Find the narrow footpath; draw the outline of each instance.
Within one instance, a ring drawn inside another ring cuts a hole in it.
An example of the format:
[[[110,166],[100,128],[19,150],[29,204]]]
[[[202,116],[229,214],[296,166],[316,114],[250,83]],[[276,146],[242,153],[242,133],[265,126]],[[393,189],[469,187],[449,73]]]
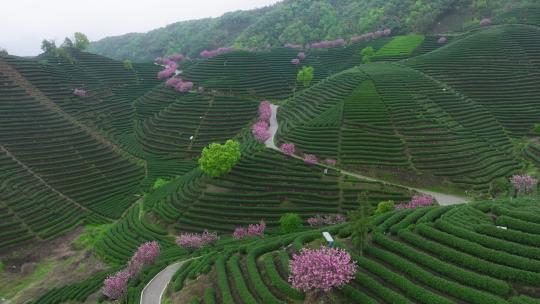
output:
[[[398,184],[392,183],[377,179],[369,177],[356,173],[328,166],[324,164],[318,163],[318,165],[324,168],[334,169],[341,173],[341,174],[365,180],[380,182],[386,185],[396,186],[408,189],[422,194],[429,195],[435,198],[439,204],[443,206],[461,204],[467,203],[467,199],[463,197],[442,193],[425,190]],[[275,143],[275,137],[278,130],[279,126],[277,118],[277,114],[279,106],[275,105],[271,105],[272,113],[270,121],[269,132],[271,133],[271,137],[265,142],[266,147],[274,150],[279,151],[279,149]],[[298,156],[293,156],[298,159],[303,159]]]

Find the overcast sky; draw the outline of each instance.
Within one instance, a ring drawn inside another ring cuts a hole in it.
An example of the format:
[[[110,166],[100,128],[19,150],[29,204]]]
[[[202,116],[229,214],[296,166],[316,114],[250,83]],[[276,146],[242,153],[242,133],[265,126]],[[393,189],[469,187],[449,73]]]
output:
[[[108,36],[119,35],[131,32],[144,32],[179,21],[219,16],[229,11],[254,9],[278,2],[278,0],[135,0],[8,0],[2,0],[0,16],[0,47],[5,49],[11,54],[22,56],[36,55],[40,53],[40,47],[42,39],[55,39],[58,45],[62,43],[65,37],[69,36],[78,31],[85,33],[92,42]]]

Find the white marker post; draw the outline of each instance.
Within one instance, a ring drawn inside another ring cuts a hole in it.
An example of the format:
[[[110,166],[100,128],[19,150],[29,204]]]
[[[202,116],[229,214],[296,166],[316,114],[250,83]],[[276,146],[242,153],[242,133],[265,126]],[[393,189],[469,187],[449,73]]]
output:
[[[333,247],[334,241],[334,240],[329,232],[322,232],[323,237],[324,237],[327,242],[327,247]]]

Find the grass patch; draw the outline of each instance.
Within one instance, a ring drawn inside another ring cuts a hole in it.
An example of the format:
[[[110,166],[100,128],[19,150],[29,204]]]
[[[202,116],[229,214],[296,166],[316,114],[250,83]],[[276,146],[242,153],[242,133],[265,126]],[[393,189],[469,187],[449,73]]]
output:
[[[50,275],[50,274],[54,267],[54,262],[48,261],[39,264],[36,269],[33,273],[19,280],[13,280],[8,278],[4,276],[0,276],[0,297],[6,298],[8,299],[12,298],[22,291],[24,290],[34,283],[43,280],[45,276]]]
[[[398,36],[393,39],[376,52],[375,57],[392,57],[407,56],[411,54],[416,48],[422,44],[425,38],[423,35],[411,34],[413,35],[402,36]]]
[[[114,224],[105,224],[96,226],[92,225],[85,226],[84,231],[72,244],[74,248],[79,250],[82,249],[93,249],[95,245],[101,238],[107,230],[108,231]]]

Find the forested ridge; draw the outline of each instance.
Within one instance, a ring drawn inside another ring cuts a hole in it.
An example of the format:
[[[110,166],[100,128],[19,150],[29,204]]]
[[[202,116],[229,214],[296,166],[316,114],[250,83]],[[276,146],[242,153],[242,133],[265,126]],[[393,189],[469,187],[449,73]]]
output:
[[[442,21],[443,25],[447,25],[447,29],[458,30],[462,27],[478,23],[481,18],[497,16],[516,7],[536,2],[531,0],[518,0],[514,1],[496,0],[334,0],[285,0],[274,5],[256,10],[231,12],[219,17],[179,22],[145,33],[132,33],[120,36],[105,38],[92,44],[89,51],[120,60],[129,59],[140,62],[153,60],[157,56],[169,55],[176,52],[197,56],[202,50],[228,46],[251,49],[251,48],[264,49],[283,45],[287,43],[304,44],[327,39],[348,38],[363,33],[388,28],[398,33],[416,32],[421,33],[429,32]]]

